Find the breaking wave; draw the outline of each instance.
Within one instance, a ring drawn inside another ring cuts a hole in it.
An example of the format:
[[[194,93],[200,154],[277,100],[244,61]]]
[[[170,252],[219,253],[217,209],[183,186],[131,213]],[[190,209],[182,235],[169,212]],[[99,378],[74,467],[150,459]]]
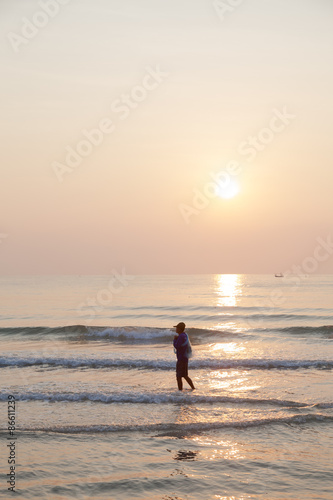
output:
[[[94,358],[78,357],[74,358],[60,357],[27,357],[9,356],[7,357],[0,357],[0,368],[7,367],[18,367],[35,366],[73,368],[86,368],[95,369],[112,368],[135,369],[164,370],[175,370],[175,361],[162,359],[156,360],[151,359],[109,358]],[[230,359],[204,358],[204,359],[191,359],[191,369],[248,369],[265,370],[280,369],[287,370],[310,369],[316,369],[331,370],[333,367],[333,360],[296,360],[264,359]]]
[[[107,326],[103,327],[79,325],[69,325],[71,326],[52,327],[28,327],[0,328],[0,337],[4,336],[29,338],[30,337],[36,340],[46,340],[50,338],[57,338],[60,340],[106,340],[130,343],[170,343],[174,335],[174,330],[170,328],[147,327],[133,326]],[[261,331],[267,332],[268,328],[259,328],[243,330],[228,329],[227,324],[225,329],[188,328],[187,331],[192,341],[198,343],[215,338],[220,339],[234,337],[245,336],[252,332],[260,334]],[[320,326],[291,326],[271,329],[271,331],[293,335],[318,335],[333,338],[333,325],[324,325]],[[219,316],[219,319],[223,318],[229,321],[235,319],[235,316]],[[253,315],[248,317],[252,320],[255,316]]]

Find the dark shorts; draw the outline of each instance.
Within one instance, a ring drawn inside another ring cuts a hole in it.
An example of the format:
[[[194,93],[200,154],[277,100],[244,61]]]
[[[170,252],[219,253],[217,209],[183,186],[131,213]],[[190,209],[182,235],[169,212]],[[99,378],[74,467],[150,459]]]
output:
[[[187,377],[188,375],[188,359],[184,359],[186,360],[181,360],[177,361],[176,368],[176,377],[180,378],[181,377]]]

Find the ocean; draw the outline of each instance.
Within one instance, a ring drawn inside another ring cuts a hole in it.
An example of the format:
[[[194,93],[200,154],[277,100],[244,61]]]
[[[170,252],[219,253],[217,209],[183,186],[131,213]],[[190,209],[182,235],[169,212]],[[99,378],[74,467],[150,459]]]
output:
[[[0,498],[47,499],[242,500],[333,499],[333,395],[332,391],[333,293],[333,276],[308,275],[280,278],[262,275],[132,276],[115,271],[109,276],[0,277],[0,397],[1,471]],[[193,392],[184,380],[184,391],[178,391],[175,375],[176,356],[173,349],[174,325],[184,321],[193,347],[193,356],[189,361],[189,375],[197,388]]]

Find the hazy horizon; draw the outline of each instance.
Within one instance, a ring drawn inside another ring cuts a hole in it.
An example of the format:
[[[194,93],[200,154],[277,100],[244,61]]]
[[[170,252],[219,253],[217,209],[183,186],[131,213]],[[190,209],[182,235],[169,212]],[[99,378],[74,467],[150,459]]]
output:
[[[103,275],[124,269],[128,275],[247,274],[271,274],[288,271],[303,274],[333,274],[332,213],[332,106],[333,68],[330,62],[333,45],[333,4],[324,0],[272,0],[216,1],[99,0],[96,4],[87,0],[20,0],[0,3],[2,116],[0,121],[2,142],[0,244],[0,275]]]

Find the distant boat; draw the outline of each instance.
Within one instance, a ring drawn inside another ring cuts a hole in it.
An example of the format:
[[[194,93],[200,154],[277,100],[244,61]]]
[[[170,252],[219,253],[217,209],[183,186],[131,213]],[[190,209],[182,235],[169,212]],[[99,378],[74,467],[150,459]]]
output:
[[[284,277],[283,273],[279,272],[281,273],[277,273],[276,272],[275,277]]]

